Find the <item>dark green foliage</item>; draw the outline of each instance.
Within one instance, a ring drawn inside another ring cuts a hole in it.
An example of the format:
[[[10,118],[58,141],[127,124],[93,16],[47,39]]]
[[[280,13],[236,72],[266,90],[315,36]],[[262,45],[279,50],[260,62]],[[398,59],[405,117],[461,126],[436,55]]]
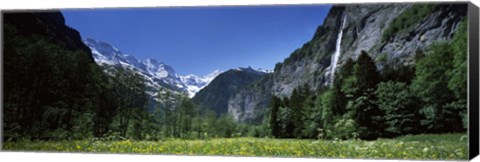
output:
[[[281,136],[279,137],[288,138],[293,138],[294,136],[295,127],[294,114],[293,110],[289,107],[280,107],[279,109],[278,122],[280,126],[281,130]]]
[[[193,119],[193,132],[191,133],[196,133],[198,138],[206,139],[207,138],[216,136],[215,135],[215,131],[214,129],[217,123],[215,112],[214,112],[210,110],[206,110],[205,112],[201,113],[199,113],[197,117]]]
[[[433,129],[425,129],[425,127],[439,127],[431,123],[426,122],[440,119],[461,125],[463,114],[462,108],[465,103],[452,97],[449,101],[444,101],[442,116],[436,117],[434,112],[430,112],[425,98],[438,98],[431,95],[422,98],[415,87],[419,88],[425,86],[422,90],[429,90],[428,86],[419,85],[421,78],[419,74],[428,74],[442,69],[440,64],[433,66],[434,63],[442,59],[448,60],[448,57],[437,58],[429,55],[436,52],[441,51],[449,53],[447,48],[429,48],[427,55],[422,56],[418,55],[416,70],[410,66],[403,66],[394,60],[393,63],[384,63],[384,68],[381,76],[377,70],[375,64],[366,52],[362,52],[357,61],[348,60],[337,73],[335,81],[331,88],[318,91],[318,97],[309,92],[305,92],[306,86],[295,88],[290,98],[280,101],[276,98],[273,111],[277,111],[276,116],[270,116],[270,126],[277,123],[276,133],[275,137],[292,138],[307,138],[346,139],[350,138],[375,139],[379,137],[392,137],[406,134],[427,133],[438,132]],[[450,90],[445,83],[440,89]],[[420,66],[431,69],[417,71]],[[433,63],[429,66],[423,65],[429,60]],[[431,85],[431,80],[422,83]],[[454,66],[450,66],[443,69],[450,69]],[[448,74],[441,71],[442,76]],[[458,127],[455,131],[462,131]],[[345,105],[343,110],[341,102]],[[455,96],[450,92],[449,96]],[[437,81],[443,80],[436,78]],[[444,66],[449,64],[441,64]]]
[[[465,86],[467,83],[467,62],[468,46],[467,37],[468,39],[467,30],[467,19],[464,19],[459,26],[459,28],[455,35],[453,39],[452,46],[451,44],[453,55],[453,68],[448,73],[451,79],[449,80],[448,87],[454,92],[456,97],[459,98],[466,99],[467,91],[467,86]]]
[[[99,111],[104,115],[111,115],[109,127],[109,133],[116,132],[118,136],[138,139],[143,138],[147,135],[141,131],[147,127],[151,127],[151,125],[145,123],[152,121],[151,116],[146,112],[148,112],[147,108],[148,98],[145,92],[144,78],[137,73],[136,71],[118,66],[103,65],[102,69],[112,75],[109,80],[106,86],[108,91],[104,92],[107,98],[101,97],[103,99],[110,99],[101,102],[107,102],[102,106],[105,106],[105,111],[107,112]]]
[[[236,124],[234,118],[230,114],[226,114],[219,117],[217,122],[218,126],[216,126],[217,130],[217,131],[219,134],[218,138],[219,137],[227,137],[225,138],[233,137],[234,133],[236,133]]]
[[[110,130],[110,123],[112,122],[113,118],[116,114],[119,106],[119,103],[115,101],[116,97],[113,95],[115,86],[111,78],[99,72],[94,74],[94,78],[100,78],[98,84],[95,84],[94,92],[95,92],[97,100],[96,100],[99,108],[95,110],[95,114],[93,130],[94,136],[99,137],[107,134]]]
[[[356,60],[356,65],[353,70],[354,72],[353,76],[354,75],[358,81],[357,87],[362,90],[371,89],[375,89],[376,86],[379,82],[379,74],[377,70],[376,65],[372,58],[364,51],[361,51],[361,53],[359,56],[357,62]]]
[[[282,66],[282,63],[278,62],[279,63],[276,63],[274,67],[274,71],[279,71]]]
[[[419,109],[420,103],[412,92],[407,84],[400,82],[394,82],[390,81],[380,83],[375,93],[378,99],[376,103],[385,113],[385,122],[387,125],[386,131],[391,135],[398,135],[420,133],[418,131],[422,130],[420,126],[420,116]]]
[[[171,99],[170,100],[171,92],[165,88],[160,88],[157,93],[156,99],[159,101],[155,106],[155,108],[153,112],[152,113],[157,124],[160,125],[160,130],[157,130],[157,132],[160,132],[161,136],[162,136],[166,137],[169,132],[170,129],[167,127],[171,125],[170,122],[172,121],[167,119],[168,115],[170,114],[170,110],[172,110],[174,103],[175,100]]]
[[[352,101],[349,102],[347,108],[350,112],[357,125],[358,134],[360,138],[365,139],[375,139],[383,135],[384,127],[384,123],[383,118],[384,114],[382,110],[375,103],[375,97],[372,90],[370,89],[363,91],[363,94]]]
[[[462,124],[458,108],[456,106],[446,106],[454,101],[455,97],[453,92],[448,87],[448,83],[450,78],[447,74],[449,70],[453,68],[453,52],[451,47],[448,43],[442,42],[431,46],[425,57],[417,62],[416,67],[416,78],[413,80],[412,87],[415,93],[423,103],[421,111],[426,117],[422,122],[423,125],[427,126],[428,130],[434,132],[443,132],[458,131],[463,128],[457,126]]]
[[[289,98],[284,98],[283,100],[275,96],[272,96],[271,99],[270,103],[269,120],[269,129],[273,137],[289,138],[293,137],[293,132],[295,128],[293,117],[294,116],[292,108],[289,107],[290,103],[288,99]],[[296,91],[295,89],[295,93],[297,93]]]
[[[436,9],[436,5],[432,4],[414,4],[412,7],[406,10],[398,16],[393,19],[388,26],[384,31],[382,37],[382,41],[387,41],[392,37],[400,33],[405,33],[409,32],[414,25],[417,24],[422,21]]]
[[[273,96],[271,97],[270,106],[270,126],[271,134],[275,137],[279,137],[280,135],[280,127],[278,123],[278,119],[279,109],[281,105],[281,99],[275,96]]]
[[[160,89],[157,98],[157,107],[153,110],[147,110],[149,98],[145,92],[144,79],[133,70],[115,66],[98,66],[94,63],[90,52],[81,42],[77,32],[64,25],[63,17],[53,14],[23,14],[21,18],[6,14],[4,24],[4,121],[4,135],[5,141],[23,139],[43,139],[64,140],[96,137],[107,140],[132,139],[160,140],[165,138],[206,139],[213,137],[234,137],[245,136],[258,137],[348,139],[352,138],[371,139],[421,133],[461,132],[466,130],[467,60],[467,26],[464,19],[452,42],[437,43],[429,47],[425,53],[418,51],[415,57],[416,66],[404,66],[399,59],[389,59],[387,54],[377,57],[377,63],[382,67],[379,73],[375,61],[363,50],[357,60],[347,59],[336,73],[333,85],[313,92],[308,83],[294,88],[290,97],[281,99],[272,95],[269,85],[273,84],[273,74],[264,75],[250,70],[231,70],[218,76],[209,86],[197,94],[193,100],[167,88]],[[256,112],[260,117],[246,123],[237,123],[233,116],[226,114],[226,102],[231,95],[243,89],[247,89],[257,93],[266,93],[270,101],[263,101],[269,107],[268,111]],[[394,20],[384,34],[385,40],[391,38],[395,33],[407,31],[413,25],[429,14],[425,12],[434,9],[433,5],[416,5]],[[315,41],[319,39],[326,39],[324,34],[295,51],[285,63],[297,61],[306,57],[313,58],[314,49],[319,48]],[[282,68],[280,63],[275,66],[276,71]],[[409,16],[417,20],[405,19]]]
[[[329,128],[325,128],[324,132],[323,137],[327,139],[340,139],[344,140],[348,139],[357,138],[358,136],[356,125],[354,120],[347,117],[339,117],[334,120]]]
[[[266,133],[268,130],[267,123],[258,125],[246,123],[237,123],[230,114],[225,114],[218,116],[210,108],[197,106],[189,99],[185,96],[176,94],[168,90],[162,89],[158,96],[159,100],[161,100],[163,106],[158,108],[157,109],[158,114],[164,114],[159,117],[157,127],[160,127],[159,131],[153,134],[160,134],[159,138],[171,138],[194,139],[200,138],[201,139],[208,139],[212,137],[219,137],[226,138],[244,136],[265,136],[271,133]]]
[[[324,137],[330,136],[329,131],[326,131],[333,129],[333,125],[334,123],[333,121],[335,117],[333,113],[334,103],[335,105],[334,100],[335,96],[334,91],[330,90],[328,90],[321,95],[319,100],[317,100],[317,106],[320,107],[322,112],[321,113],[320,120],[321,118],[321,125],[324,131],[323,134]]]
[[[290,64],[290,63],[299,61],[299,60],[307,58],[312,58],[312,57],[314,54],[315,46],[314,45],[316,40],[312,40],[304,44],[303,45],[302,47],[297,49],[287,58],[286,58],[282,64]],[[277,70],[277,67],[276,65],[275,70]],[[278,67],[279,68],[280,66]]]
[[[79,139],[93,137],[103,137],[113,133],[124,137],[139,138],[144,138],[147,127],[150,119],[145,109],[146,97],[142,78],[131,71],[113,67],[107,67],[103,70],[110,70],[114,76],[106,75],[99,66],[95,64],[88,48],[81,41],[78,32],[64,25],[63,16],[59,13],[23,13],[19,14],[5,14],[4,29],[5,36],[4,53],[5,62],[4,67],[5,107],[4,111],[5,115],[5,140],[15,140],[19,138],[32,139]]]
[[[336,114],[335,111],[336,105],[339,105],[334,101],[339,97],[333,88],[321,91],[321,95],[317,97],[312,97],[304,103],[311,103],[312,105],[307,104],[304,107],[305,110],[303,124],[304,124],[303,131],[304,134],[303,137],[311,138],[340,139],[346,139],[356,137],[356,125],[354,121],[347,115]]]
[[[383,113],[378,107],[375,103],[376,97],[373,92],[374,92],[379,81],[379,75],[377,71],[376,66],[374,62],[370,56],[364,51],[362,51],[356,63],[353,67],[353,74],[345,80],[341,89],[341,92],[345,93],[345,95],[348,99],[347,110],[351,116],[355,121],[358,127],[358,133],[360,138],[367,139],[374,139],[382,135],[384,128],[382,119]]]
[[[352,75],[345,78],[341,87],[341,92],[344,94],[348,101],[352,100],[356,98],[360,95],[359,90],[360,92],[360,88],[357,86],[356,85],[358,84],[358,80],[357,80],[356,76]],[[357,65],[354,66],[357,67]]]
[[[312,119],[312,114],[315,113],[315,102],[316,96],[313,95],[308,93],[303,104],[303,109],[300,115],[301,115],[299,124],[301,124],[301,128],[299,133],[300,137],[305,138],[310,138],[315,137],[316,134],[312,126],[312,122],[315,122],[315,119]],[[311,130],[310,133],[306,133],[309,131],[306,131],[310,125]],[[309,89],[306,91],[310,91]]]
[[[354,68],[355,62],[350,58],[348,58],[345,63],[341,66],[339,71],[335,74],[335,78],[333,83],[332,90],[333,96],[332,101],[334,105],[332,105],[333,107],[331,108],[334,115],[340,116],[346,113],[346,105],[348,101],[347,98],[346,94],[342,91],[342,87],[345,81],[345,79],[351,76]]]
[[[189,136],[187,136],[192,130],[192,120],[196,115],[195,108],[193,102],[189,99],[185,97],[184,96],[180,102],[179,108],[178,106],[176,110],[177,111],[179,112],[178,120],[177,122],[180,126],[180,132],[181,136],[179,137],[185,138]]]
[[[69,137],[74,138],[80,135],[91,136],[92,132],[83,132],[87,130],[91,130],[94,124],[91,122],[99,102],[96,98],[97,94],[94,89],[99,81],[96,74],[101,72],[94,62],[89,52],[80,45],[76,44],[81,40],[72,40],[65,42],[61,40],[75,38],[79,35],[70,28],[66,28],[62,22],[63,18],[59,13],[52,13],[40,14],[27,13],[23,14],[4,14],[4,69],[5,105],[4,110],[5,116],[4,121],[5,139],[23,138],[52,139]],[[62,30],[66,33],[57,33]]]
[[[117,98],[119,103],[119,109],[117,114],[119,122],[117,129],[122,137],[126,137],[139,138],[138,121],[142,119],[138,116],[146,111],[147,97],[145,93],[145,87],[143,78],[133,70],[125,69],[118,67],[114,69],[118,70],[114,75],[116,80],[117,78],[114,94]]]
[[[403,65],[403,64],[400,58],[394,58],[394,59],[387,60],[389,59],[382,60],[384,59],[377,59],[378,63],[383,67],[380,73],[380,79],[382,82],[393,81],[408,83],[409,85],[415,76],[415,67],[411,65]],[[415,60],[419,60],[422,56],[424,54],[420,51],[417,51],[415,55]],[[386,57],[388,55],[384,55],[381,57],[385,56]]]
[[[285,110],[285,114],[290,115],[292,115],[291,119],[288,119],[292,121],[293,132],[291,132],[292,136],[298,137],[299,136],[300,136],[301,127],[303,126],[301,122],[301,113],[303,110],[303,106],[304,98],[301,93],[300,90],[296,89],[294,89],[291,95],[290,99],[290,103],[288,107],[290,111]]]
[[[293,120],[292,118],[293,126],[292,124],[293,129],[292,136],[297,137],[302,137],[302,132],[304,129],[304,125],[305,127],[304,121],[307,118],[305,112],[306,112],[308,108],[313,107],[313,101],[311,98],[310,88],[308,84],[304,84],[304,85],[298,88],[294,89],[291,95],[289,105],[288,103],[288,108],[290,108],[293,114],[292,113]]]
[[[317,138],[317,137],[319,133],[319,129],[322,128],[321,118],[320,117],[322,114],[322,107],[318,106],[317,106],[320,99],[320,97],[310,96],[306,102],[304,103],[305,107],[303,115],[303,137],[310,138]]]

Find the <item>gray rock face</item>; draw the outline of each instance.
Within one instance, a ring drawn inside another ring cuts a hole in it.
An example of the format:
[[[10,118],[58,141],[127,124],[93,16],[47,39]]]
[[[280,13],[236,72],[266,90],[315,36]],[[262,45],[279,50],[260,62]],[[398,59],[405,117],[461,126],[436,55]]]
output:
[[[415,25],[412,31],[408,33],[396,35],[393,40],[382,44],[381,48],[377,49],[371,49],[372,53],[383,54],[387,54],[389,58],[401,58],[405,63],[409,63],[408,61],[413,59],[413,57],[416,51],[424,51],[426,47],[437,41],[450,41],[460,22],[463,17],[466,16],[467,6],[465,5],[453,5],[449,6],[441,6],[439,10],[436,11],[431,14],[424,20],[420,23]]]
[[[228,113],[232,114],[235,120],[242,122],[246,122],[261,123],[263,116],[266,112],[271,95],[272,81],[272,74],[267,74],[253,83],[243,88],[229,98],[228,103]]]
[[[261,71],[257,71],[249,67],[247,68],[238,68],[229,70],[219,75],[207,86],[201,90],[192,98],[197,104],[210,109],[214,111],[218,115],[224,114],[228,112],[228,100],[240,90],[252,83],[261,78],[267,74]]]
[[[413,57],[417,51],[424,51],[427,46],[437,41],[449,41],[453,36],[461,20],[466,14],[467,4],[443,5],[438,5],[435,10],[424,19],[415,24],[409,32],[395,34],[389,41],[382,41],[382,35],[394,18],[414,5],[412,4],[357,4],[355,5],[334,6],[325,20],[323,25],[319,27],[313,39],[296,51],[280,65],[276,67],[274,74],[273,89],[273,93],[277,96],[289,97],[294,88],[298,87],[304,84],[309,84],[312,90],[317,90],[324,86],[327,79],[325,73],[330,65],[336,39],[344,16],[346,16],[346,22],[343,33],[341,48],[341,52],[337,67],[340,67],[349,58],[356,59],[362,50],[367,51],[374,59],[381,55],[387,55],[387,59],[390,60],[397,58],[405,64],[413,64]]]
[[[298,87],[299,85],[308,84],[314,89],[319,89],[327,79],[324,75],[326,69],[330,64],[332,55],[335,49],[335,45],[338,33],[341,26],[343,13],[345,6],[334,6],[330,11],[328,15],[325,19],[323,25],[318,28],[313,38],[302,47],[293,52],[290,57],[286,59],[282,64],[277,64],[274,71],[273,80],[273,85],[272,89],[274,95],[284,97],[289,97],[294,88]],[[345,25],[349,24],[347,21]]]
[[[414,64],[414,58],[416,51],[424,51],[427,46],[437,41],[450,41],[462,18],[466,16],[467,4],[457,4],[453,5],[449,4],[438,5],[435,10],[424,19],[419,21],[408,32],[402,33],[395,33],[392,38],[387,41],[382,41],[382,36],[384,32],[395,18],[413,6],[413,4],[350,4],[348,5],[336,5],[332,7],[323,24],[317,30],[313,38],[291,54],[284,62],[276,65],[273,75],[269,76],[271,81],[265,83],[264,87],[267,87],[265,92],[256,91],[253,89],[243,89],[230,98],[228,104],[228,112],[234,115],[235,118],[240,121],[247,121],[258,116],[254,112],[265,112],[271,94],[280,97],[290,97],[293,89],[306,84],[310,86],[312,91],[316,91],[327,85],[328,77],[327,73],[331,64],[332,56],[335,50],[335,45],[343,19],[346,15],[346,20],[343,32],[340,57],[338,61],[337,68],[341,68],[341,65],[349,58],[356,59],[362,50],[367,51],[373,59],[385,54],[388,60],[398,59],[404,64]]]
[[[286,59],[284,63],[275,70],[273,92],[276,96],[289,97],[294,88],[298,87],[304,84],[308,84],[313,90],[317,90],[326,85],[329,78],[328,74],[330,70],[331,59],[335,49],[335,45],[338,35],[337,35],[342,25],[342,21],[345,17],[345,24],[343,32],[340,57],[338,63],[340,66],[349,56],[354,58],[363,50],[368,50],[375,46],[381,39],[382,34],[385,27],[391,20],[411,5],[372,4],[362,5],[354,5],[334,6],[325,20],[323,25],[319,27],[313,39],[307,43],[310,46],[304,46],[293,53],[291,57]],[[302,54],[294,61],[288,61],[296,53]]]
[[[408,8],[412,6],[411,4],[386,4],[380,5],[370,4],[368,5],[351,5],[346,7],[345,14],[347,16],[347,20],[348,24],[345,28],[345,34],[342,46],[343,51],[344,51],[340,57],[340,61],[339,64],[342,64],[348,58],[356,58],[360,53],[362,49],[371,53],[370,49],[380,46],[383,33],[393,19],[403,12]]]

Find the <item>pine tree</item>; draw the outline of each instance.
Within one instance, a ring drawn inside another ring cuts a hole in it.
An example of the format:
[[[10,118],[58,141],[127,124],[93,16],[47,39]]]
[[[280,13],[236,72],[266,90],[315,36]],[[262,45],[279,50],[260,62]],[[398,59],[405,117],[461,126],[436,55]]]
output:
[[[281,105],[281,101],[278,97],[274,96],[272,96],[270,102],[270,123],[270,128],[272,136],[277,137],[281,136],[280,135],[280,130],[278,118],[278,111]]]
[[[456,99],[457,100],[451,103],[447,106],[451,108],[455,111],[460,113],[463,119],[463,125],[466,130],[468,126],[467,109],[467,93],[468,93],[467,89],[468,67],[467,69],[468,64],[467,57],[468,53],[467,49],[468,45],[467,38],[468,38],[467,33],[467,21],[468,20],[464,19],[459,26],[459,29],[457,30],[453,39],[452,46],[454,55],[453,60],[453,68],[447,73],[450,77],[448,84],[449,89],[454,92]]]
[[[370,89],[375,89],[377,84],[379,83],[379,76],[375,63],[371,57],[364,51],[362,50],[357,61],[357,65],[359,66],[354,68],[354,75],[357,77],[358,83],[359,88],[363,90]]]
[[[421,112],[426,118],[422,120],[422,124],[427,127],[429,132],[440,133],[445,132],[462,131],[464,128],[457,126],[462,124],[461,112],[464,106],[459,106],[456,102],[455,93],[450,90],[448,86],[451,78],[448,74],[449,71],[454,68],[453,59],[454,55],[451,45],[445,42],[440,42],[430,46],[425,57],[419,60],[416,65],[416,76],[411,85],[415,94],[423,102],[423,106]]]
[[[303,124],[302,121],[303,104],[305,99],[303,89],[302,87],[298,88],[295,88],[292,93],[290,99],[290,106],[289,106],[291,109],[293,117],[292,121],[293,129],[292,135],[295,137],[301,137]]]
[[[342,91],[342,87],[344,83],[345,79],[351,76],[354,68],[355,63],[352,58],[348,58],[345,63],[341,66],[339,71],[335,74],[335,79],[333,85],[332,92],[334,97],[332,99],[334,100],[332,101],[334,104],[332,110],[333,114],[336,115],[340,116],[346,113],[346,105],[348,101],[348,99],[345,93],[343,92]]]
[[[350,90],[352,94],[350,95],[352,100],[350,101],[348,106],[358,127],[359,134],[360,138],[367,139],[374,139],[382,135],[384,131],[383,113],[374,102],[376,101],[376,96],[373,94],[379,81],[379,76],[374,62],[368,54],[364,51],[362,51],[358,59],[353,71],[353,77],[345,82],[352,84],[347,87],[353,89],[353,91]]]
[[[412,92],[407,84],[400,82],[396,82],[391,81],[387,82],[383,82],[379,84],[375,94],[378,98],[376,103],[385,113],[385,122],[387,126],[386,130],[389,134],[394,136],[398,135],[409,134],[421,133],[422,129],[420,126],[420,120],[421,118],[418,111],[420,106],[418,100]]]

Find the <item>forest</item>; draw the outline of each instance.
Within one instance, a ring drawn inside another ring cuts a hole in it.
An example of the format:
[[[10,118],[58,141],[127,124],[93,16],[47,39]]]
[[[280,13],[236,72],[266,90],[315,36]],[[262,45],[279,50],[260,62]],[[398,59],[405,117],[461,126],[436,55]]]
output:
[[[197,138],[242,136],[242,132],[259,135],[260,127],[255,125],[251,127],[246,124],[236,124],[232,117],[227,115],[217,116],[213,111],[203,108],[197,107],[186,95],[163,88],[158,90],[157,100],[161,101],[153,111],[148,109],[148,97],[145,91],[145,85],[144,78],[132,69],[128,69],[118,66],[99,66],[92,60],[90,52],[77,47],[71,48],[73,43],[61,41],[63,39],[70,39],[75,36],[60,34],[54,30],[71,30],[48,21],[59,21],[50,17],[39,14],[25,14],[25,18],[38,19],[30,26],[22,26],[14,16],[7,15],[4,27],[5,37],[4,85],[5,89],[4,119],[4,141],[27,139],[28,140],[54,140],[100,138],[105,139],[138,139],[151,140],[165,138]]]

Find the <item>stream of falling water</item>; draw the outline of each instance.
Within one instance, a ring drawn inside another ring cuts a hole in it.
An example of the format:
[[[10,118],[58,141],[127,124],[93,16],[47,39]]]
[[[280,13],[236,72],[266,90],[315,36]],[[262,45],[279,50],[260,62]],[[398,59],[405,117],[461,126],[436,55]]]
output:
[[[335,72],[338,60],[341,53],[341,43],[343,32],[344,27],[346,20],[346,16],[344,16],[343,22],[340,30],[339,31],[336,42],[335,52],[333,56],[332,55],[332,59],[330,67],[330,78],[329,83],[332,84],[333,84],[334,79],[335,75]]]

